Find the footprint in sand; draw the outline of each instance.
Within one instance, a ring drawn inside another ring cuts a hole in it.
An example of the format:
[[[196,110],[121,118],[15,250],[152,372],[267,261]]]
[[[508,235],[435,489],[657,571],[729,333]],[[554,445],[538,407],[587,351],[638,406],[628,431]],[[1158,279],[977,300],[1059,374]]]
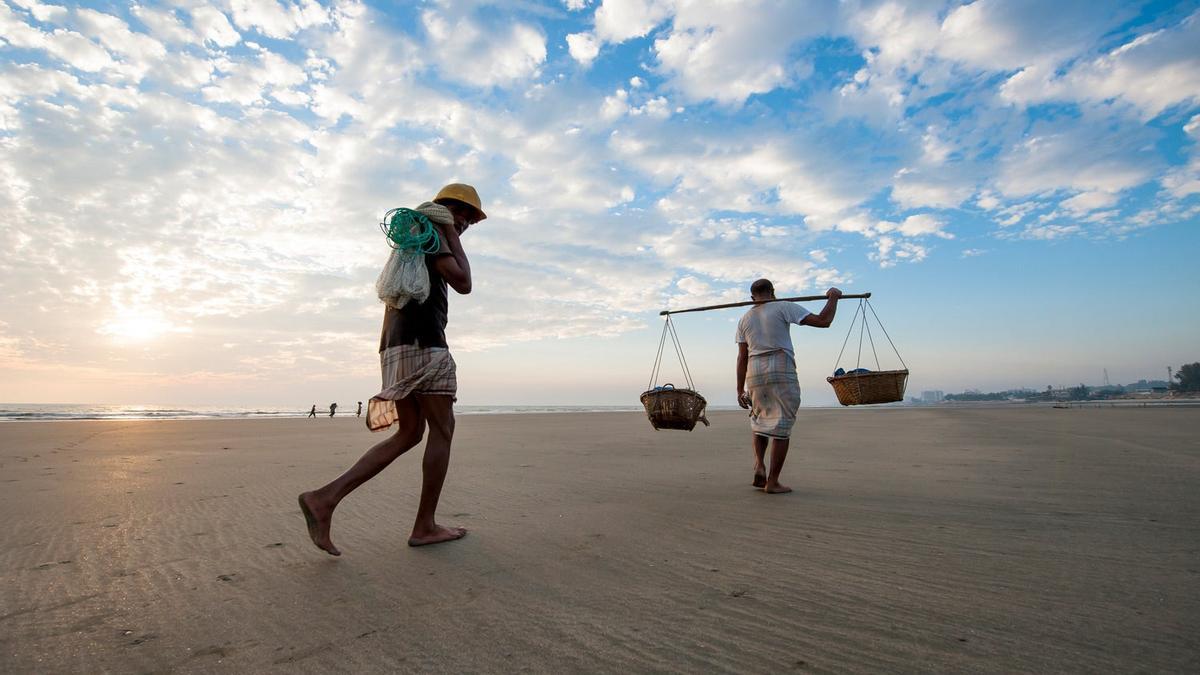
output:
[[[134,639],[127,644],[130,646],[135,646],[158,638],[157,634],[150,633]]]

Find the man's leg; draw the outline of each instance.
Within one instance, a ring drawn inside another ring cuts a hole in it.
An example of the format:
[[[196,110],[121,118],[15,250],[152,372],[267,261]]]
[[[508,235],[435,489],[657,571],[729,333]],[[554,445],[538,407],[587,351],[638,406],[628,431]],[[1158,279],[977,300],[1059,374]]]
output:
[[[752,432],[752,446],[755,454],[754,473],[752,485],[757,488],[763,488],[766,483],[766,478],[765,455],[768,443],[768,437]]]
[[[790,443],[790,439],[786,438],[773,438],[771,442],[772,448],[770,469],[763,492],[772,493],[784,493],[792,491],[792,489],[779,483],[779,476],[788,452]]]
[[[396,402],[399,428],[395,434],[370,448],[350,469],[333,481],[316,490],[302,493],[297,500],[306,519],[310,536],[316,546],[333,555],[340,555],[340,551],[333,545],[330,536],[331,519],[334,509],[344,497],[388,466],[394,460],[420,442],[425,425],[424,418],[414,396]]]
[[[453,397],[446,395],[417,395],[422,413],[429,423],[429,434],[422,466],[423,472],[422,490],[417,514],[409,542],[409,546],[421,546],[455,540],[465,536],[466,529],[458,527],[444,527],[436,523],[435,514],[443,485],[448,469],[451,445],[455,423],[453,411]]]

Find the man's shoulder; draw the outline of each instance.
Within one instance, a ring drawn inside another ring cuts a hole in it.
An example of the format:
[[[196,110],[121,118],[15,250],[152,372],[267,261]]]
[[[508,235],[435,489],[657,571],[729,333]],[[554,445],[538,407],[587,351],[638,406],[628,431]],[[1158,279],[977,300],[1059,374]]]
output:
[[[794,319],[801,318],[811,313],[811,312],[802,306],[794,302],[779,302],[774,304],[779,305],[778,312],[789,319]]]

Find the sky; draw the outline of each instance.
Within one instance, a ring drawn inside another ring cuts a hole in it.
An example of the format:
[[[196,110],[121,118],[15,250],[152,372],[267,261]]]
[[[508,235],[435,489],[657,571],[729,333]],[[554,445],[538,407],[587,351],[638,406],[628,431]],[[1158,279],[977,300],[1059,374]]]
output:
[[[298,406],[365,400],[380,389],[377,349],[382,312],[373,285],[389,251],[377,225],[385,210],[427,201],[448,181],[474,184],[490,217],[463,236],[476,284],[470,296],[451,296],[448,341],[458,362],[461,404],[635,404],[648,382],[663,325],[658,310],[745,300],[754,278],[771,278],[781,296],[865,291],[896,348],[842,366],[909,367],[909,393],[1093,384],[1166,377],[1166,367],[1200,360],[1200,2],[998,1],[577,0],[378,2],[299,0],[186,0],[68,3],[0,1],[0,402]],[[733,404],[736,310],[678,315],[675,322],[696,386],[715,405]],[[824,379],[836,366],[857,304],[845,301],[831,329],[793,329],[805,404],[828,405],[835,399]],[[675,359],[667,357],[660,382],[684,380]]]

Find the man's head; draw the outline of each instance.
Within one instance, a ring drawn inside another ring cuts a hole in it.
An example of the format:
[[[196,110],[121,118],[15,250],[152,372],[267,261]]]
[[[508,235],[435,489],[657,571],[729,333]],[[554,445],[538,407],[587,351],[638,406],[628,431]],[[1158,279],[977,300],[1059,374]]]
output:
[[[444,206],[450,210],[454,218],[456,228],[460,233],[465,231],[469,226],[487,218],[486,214],[482,211],[480,198],[474,187],[466,184],[452,183],[443,187],[433,201]]]
[[[752,283],[750,288],[752,300],[758,301],[774,299],[774,288],[771,281],[764,278],[760,278]]]

